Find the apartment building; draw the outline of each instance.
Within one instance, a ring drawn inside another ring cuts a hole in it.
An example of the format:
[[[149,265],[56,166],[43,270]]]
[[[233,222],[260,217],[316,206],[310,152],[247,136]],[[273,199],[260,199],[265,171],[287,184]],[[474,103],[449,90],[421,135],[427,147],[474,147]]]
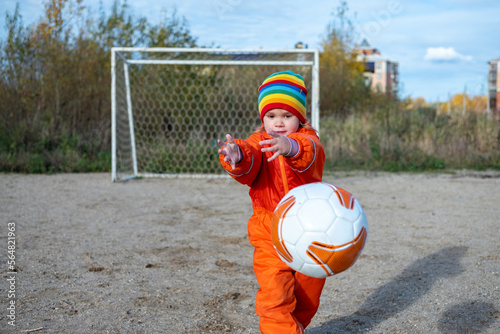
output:
[[[488,109],[491,114],[500,119],[500,59],[499,59],[489,61],[488,84],[488,94],[487,99],[488,105]]]
[[[399,87],[399,80],[398,63],[384,58],[381,55],[380,51],[370,46],[365,38],[360,45],[360,46],[355,49],[358,54],[358,61],[362,61],[365,65],[365,69],[363,74],[365,79],[365,83],[372,88],[372,90],[381,92],[395,97],[398,93]]]

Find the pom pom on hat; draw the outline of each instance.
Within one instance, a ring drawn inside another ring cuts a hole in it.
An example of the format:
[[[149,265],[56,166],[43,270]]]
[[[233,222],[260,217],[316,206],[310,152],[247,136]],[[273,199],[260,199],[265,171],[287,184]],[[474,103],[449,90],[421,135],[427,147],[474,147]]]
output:
[[[259,95],[258,102],[261,122],[266,112],[272,109],[283,109],[288,111],[298,117],[301,122],[306,123],[306,102],[307,90],[304,83],[303,77],[290,71],[284,71],[275,73],[265,79],[263,83],[259,88]]]

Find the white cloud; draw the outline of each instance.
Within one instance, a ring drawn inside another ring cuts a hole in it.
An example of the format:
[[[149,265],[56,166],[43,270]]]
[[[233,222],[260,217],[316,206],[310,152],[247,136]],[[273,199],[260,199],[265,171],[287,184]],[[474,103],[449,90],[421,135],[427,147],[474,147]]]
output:
[[[438,47],[434,48],[430,46],[427,50],[426,54],[423,59],[435,62],[446,62],[467,61],[472,61],[472,56],[463,55],[459,53],[452,47]]]

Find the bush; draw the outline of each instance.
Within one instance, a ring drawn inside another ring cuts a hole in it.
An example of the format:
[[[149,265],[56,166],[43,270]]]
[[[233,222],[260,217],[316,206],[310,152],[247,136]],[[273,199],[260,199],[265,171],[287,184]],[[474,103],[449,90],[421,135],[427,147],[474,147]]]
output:
[[[136,18],[128,14],[126,3],[114,2],[109,16],[101,10],[98,20],[85,15],[83,3],[75,0],[46,0],[45,5],[45,15],[39,21],[25,28],[17,5],[14,14],[6,14],[6,26],[8,35],[5,41],[0,41],[0,123],[0,171],[37,173],[106,171],[110,169],[110,50],[112,46],[158,46],[191,47],[196,46],[196,41],[190,34],[184,19],[178,18],[175,11],[157,25],[149,24],[145,18]]]

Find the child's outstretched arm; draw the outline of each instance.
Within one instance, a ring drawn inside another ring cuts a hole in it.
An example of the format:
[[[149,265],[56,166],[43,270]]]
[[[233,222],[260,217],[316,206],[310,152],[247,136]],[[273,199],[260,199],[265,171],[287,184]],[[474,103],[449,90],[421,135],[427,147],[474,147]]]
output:
[[[218,154],[224,155],[224,161],[229,162],[234,171],[236,164],[240,162],[242,158],[241,150],[230,134],[226,134],[227,143],[223,142],[218,138],[218,144],[222,147],[218,150]]]
[[[325,156],[323,147],[314,130],[307,130],[300,132],[296,132],[289,135],[289,139],[293,139],[298,143],[299,147],[297,154],[288,158],[287,162],[294,171],[298,172],[306,183],[321,181],[322,177],[325,160]]]
[[[226,136],[227,142],[217,141],[220,146],[218,150],[220,163],[227,173],[237,181],[242,184],[251,185],[259,173],[263,155],[260,151],[260,146],[258,143],[260,136],[253,134],[248,138],[244,140],[240,139],[234,139],[229,133]]]
[[[269,163],[275,159],[280,155],[289,156],[293,156],[297,153],[298,149],[298,145],[296,141],[285,136],[279,134],[273,131],[268,131],[268,134],[274,138],[268,140],[260,141],[259,144],[262,145],[272,145],[272,146],[260,149],[263,152],[275,152],[272,157],[267,160]]]

